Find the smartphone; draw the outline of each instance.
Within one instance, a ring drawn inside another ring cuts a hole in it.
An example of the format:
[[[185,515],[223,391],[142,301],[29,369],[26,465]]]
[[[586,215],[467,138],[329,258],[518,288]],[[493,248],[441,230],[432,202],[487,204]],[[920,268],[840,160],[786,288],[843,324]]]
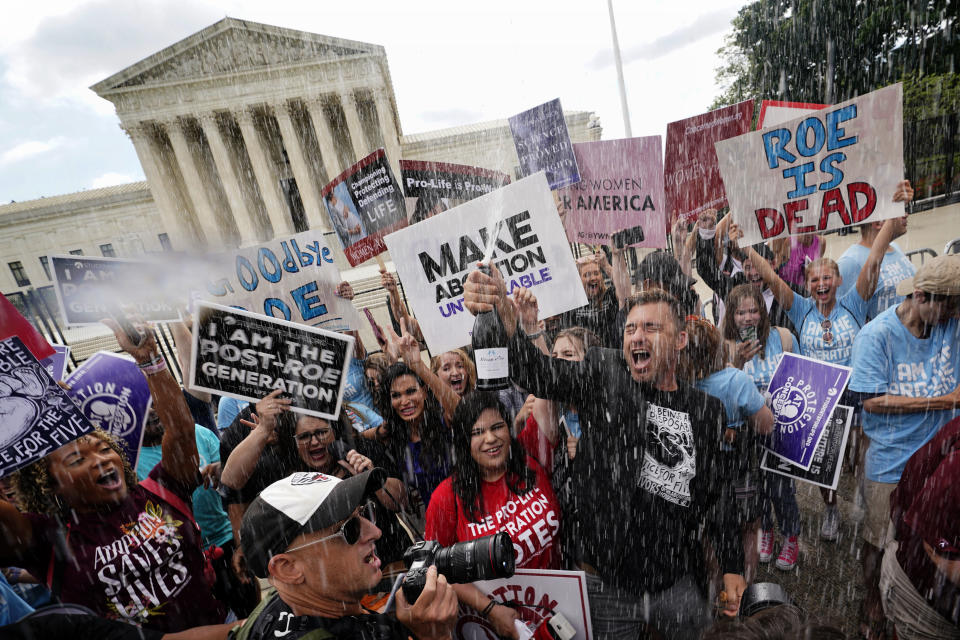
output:
[[[642,226],[637,226],[614,233],[611,237],[612,244],[619,249],[639,243],[644,240],[644,234]]]
[[[739,330],[741,341],[746,342],[752,341],[757,339],[757,331],[756,326],[745,326]]]
[[[363,311],[371,326],[375,338],[378,344],[383,347],[388,343],[382,330],[379,326],[368,308],[364,308]]]

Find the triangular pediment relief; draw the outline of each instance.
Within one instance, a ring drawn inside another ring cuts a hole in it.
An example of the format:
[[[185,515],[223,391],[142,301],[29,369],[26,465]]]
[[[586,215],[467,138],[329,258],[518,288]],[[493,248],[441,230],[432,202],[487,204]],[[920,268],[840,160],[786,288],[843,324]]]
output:
[[[92,89],[99,93],[127,87],[139,87],[208,78],[271,67],[383,52],[379,46],[227,18],[94,85]]]

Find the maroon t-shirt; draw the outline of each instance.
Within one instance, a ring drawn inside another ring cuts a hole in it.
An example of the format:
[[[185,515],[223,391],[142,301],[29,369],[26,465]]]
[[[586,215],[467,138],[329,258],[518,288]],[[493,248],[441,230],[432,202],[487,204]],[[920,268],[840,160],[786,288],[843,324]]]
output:
[[[167,632],[173,632],[200,625],[215,624],[225,621],[225,609],[214,597],[204,579],[204,558],[197,529],[182,513],[138,484],[130,490],[126,499],[108,512],[74,513],[67,534],[69,547],[75,559],[60,562],[61,600],[87,606],[101,616]],[[34,546],[24,565],[33,575],[46,577],[58,526],[52,517],[26,513],[33,527]],[[158,464],[148,475],[189,506],[194,487],[185,486],[174,479]]]
[[[897,559],[914,586],[933,608],[954,624],[960,624],[960,586],[950,581],[931,561],[924,548],[924,541],[937,553],[950,557],[960,555],[960,418],[955,418],[942,427],[934,438],[920,449],[908,460],[898,486],[891,496],[891,518],[894,523],[899,544]]]

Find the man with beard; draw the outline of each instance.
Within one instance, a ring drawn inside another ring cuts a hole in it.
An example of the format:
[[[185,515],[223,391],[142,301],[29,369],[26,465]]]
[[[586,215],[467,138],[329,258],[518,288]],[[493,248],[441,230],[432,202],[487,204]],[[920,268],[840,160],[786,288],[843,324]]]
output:
[[[572,488],[570,518],[572,552],[587,573],[594,633],[600,638],[636,637],[641,631],[653,629],[668,638],[696,638],[709,620],[709,602],[704,589],[706,577],[702,532],[711,540],[722,572],[727,601],[725,614],[735,615],[745,583],[742,574],[742,549],[732,492],[721,492],[721,485],[734,479],[722,476],[720,453],[724,413],[721,402],[676,379],[677,353],[686,346],[686,334],[676,298],[660,289],[649,289],[625,301],[626,321],[620,350],[593,348],[581,362],[552,359],[538,351],[517,327],[516,311],[509,301],[501,274],[496,270],[489,276],[474,270],[465,283],[465,305],[474,314],[496,308],[505,330],[512,380],[540,398],[564,401],[578,410],[582,433],[577,454],[571,463]]]

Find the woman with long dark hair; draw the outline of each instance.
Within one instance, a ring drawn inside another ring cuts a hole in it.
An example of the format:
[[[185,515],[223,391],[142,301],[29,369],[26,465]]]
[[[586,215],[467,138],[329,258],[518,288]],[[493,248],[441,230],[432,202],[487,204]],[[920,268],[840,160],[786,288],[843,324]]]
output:
[[[474,392],[465,396],[458,406],[453,419],[453,442],[456,461],[452,475],[436,488],[427,511],[426,538],[437,541],[444,546],[504,531],[509,533],[514,544],[516,566],[521,568],[556,569],[560,567],[559,541],[560,511],[547,474],[535,460],[527,455],[520,442],[512,438],[505,410],[496,393]],[[491,607],[488,599],[474,585],[453,585],[460,600],[488,617],[500,635],[515,637],[512,621],[516,616],[512,610],[496,605]]]

